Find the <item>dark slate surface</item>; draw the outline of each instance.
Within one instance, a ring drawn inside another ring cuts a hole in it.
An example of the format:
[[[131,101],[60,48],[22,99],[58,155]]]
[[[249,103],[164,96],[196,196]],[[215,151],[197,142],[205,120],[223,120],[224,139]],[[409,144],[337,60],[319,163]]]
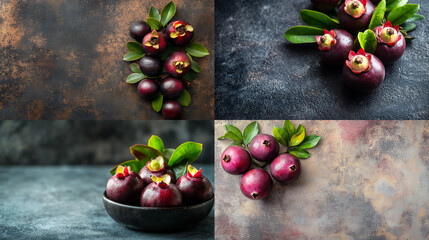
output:
[[[284,32],[290,27],[303,24],[299,17],[299,10],[312,8],[310,0],[283,1],[275,0],[256,1],[236,0],[216,0],[215,22],[216,44],[216,83],[215,98],[216,102],[215,115],[216,119],[429,119],[429,43],[426,39],[429,33],[428,24],[429,2],[425,0],[413,0],[409,2],[421,4],[420,14],[426,16],[425,20],[417,23],[418,27],[411,35],[417,37],[407,48],[403,58],[391,66],[387,67],[385,81],[375,92],[366,96],[352,93],[344,86],[341,76],[341,69],[331,68],[321,62],[316,45],[291,45],[284,37]]]
[[[64,166],[57,167],[0,167],[0,239],[214,239],[214,209],[209,216],[193,228],[182,232],[170,233],[147,233],[130,230],[119,225],[108,215],[103,206],[102,195],[107,181],[110,176],[108,172],[111,166],[74,167]],[[204,173],[214,185],[214,170],[213,165],[194,164],[205,169]]]

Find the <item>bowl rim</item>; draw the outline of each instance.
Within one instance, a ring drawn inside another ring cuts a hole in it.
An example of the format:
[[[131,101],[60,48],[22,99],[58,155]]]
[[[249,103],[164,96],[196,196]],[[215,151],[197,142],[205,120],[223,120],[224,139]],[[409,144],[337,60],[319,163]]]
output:
[[[204,202],[198,204],[186,206],[170,207],[147,207],[135,206],[119,203],[116,202],[108,198],[107,195],[106,191],[104,191],[103,196],[103,200],[110,203],[110,204],[114,204],[119,206],[121,207],[125,207],[133,209],[148,210],[177,210],[198,208],[214,200],[214,193],[213,195],[210,199]]]

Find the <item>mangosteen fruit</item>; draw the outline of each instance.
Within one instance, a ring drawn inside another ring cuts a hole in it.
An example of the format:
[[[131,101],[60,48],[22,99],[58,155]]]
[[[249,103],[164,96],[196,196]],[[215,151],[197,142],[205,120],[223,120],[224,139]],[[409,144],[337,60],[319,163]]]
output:
[[[189,70],[191,66],[191,62],[189,57],[188,57],[186,53],[179,51],[174,51],[166,58],[165,63],[165,68],[167,73],[174,77],[181,77],[185,75]]]
[[[162,113],[165,118],[168,119],[174,119],[178,118],[178,117],[182,111],[182,107],[180,103],[174,100],[167,100],[163,105],[162,109]]]
[[[154,56],[146,55],[140,59],[139,66],[142,73],[150,77],[158,76],[161,73],[162,69],[162,64],[160,59]]]
[[[341,1],[342,0],[311,0],[315,8],[321,11],[326,12],[333,10]]]
[[[135,21],[137,22],[133,22],[130,28],[130,34],[132,38],[141,43],[144,37],[145,36],[149,33],[151,32],[151,27],[144,21]]]
[[[147,185],[153,182],[152,177],[153,176],[161,177],[162,176],[166,174],[170,175],[171,179],[171,182],[175,183],[176,181],[175,173],[167,166],[164,163],[164,158],[161,156],[159,156],[154,159],[150,161],[140,170],[139,174],[144,183]]]
[[[250,154],[257,160],[263,162],[269,162],[275,158],[278,155],[279,151],[279,144],[275,138],[273,136],[265,134],[257,134],[252,140],[249,145]]]
[[[131,171],[130,166],[126,167],[119,165],[116,170],[116,173],[108,180],[106,188],[106,193],[108,198],[118,203],[126,204],[131,205],[137,205],[138,203],[139,197],[141,193],[146,185],[137,173]]]
[[[160,88],[162,93],[166,99],[177,99],[183,91],[184,89],[184,83],[180,80],[176,78],[170,77],[168,77],[163,80],[162,80],[160,84]]]
[[[316,40],[319,47],[320,53],[323,61],[328,64],[335,65],[343,65],[348,56],[349,52],[353,49],[354,44],[354,40],[351,34],[344,30],[338,29],[334,29],[330,31],[325,29],[324,35],[320,36],[316,36]]]
[[[181,206],[183,202],[182,194],[178,188],[175,184],[171,183],[171,175],[166,174],[161,177],[158,177],[154,175],[152,177],[153,182],[146,187],[141,193],[140,202],[141,207],[174,207]]]
[[[186,205],[191,205],[201,203],[207,201],[213,197],[213,187],[209,180],[204,176],[202,174],[202,169],[199,170],[188,164],[188,173],[179,178],[177,182],[177,186],[182,194],[183,200]]]
[[[158,93],[158,86],[156,82],[152,79],[144,79],[140,81],[138,85],[138,92],[141,97],[148,99],[153,99]]]
[[[250,167],[252,162],[251,157],[248,151],[242,147],[234,145],[233,145],[229,147],[222,153],[221,160],[221,164],[223,168],[226,172],[230,174],[237,175],[241,174],[248,170]]]
[[[341,27],[349,32],[354,35],[361,31],[363,31],[367,29],[370,23],[373,14],[375,10],[374,5],[368,0],[347,0],[339,7],[338,19]]]
[[[252,169],[243,175],[241,179],[240,186],[242,193],[247,197],[254,200],[258,199],[262,199],[268,196],[272,188],[273,183],[271,178],[265,170],[257,168],[258,169]]]
[[[193,26],[183,21],[179,20],[178,21],[174,21],[168,25],[167,30],[167,35],[171,43],[178,46],[184,46],[189,43],[192,39],[194,34],[194,31]]]
[[[343,77],[345,82],[348,87],[355,91],[360,92],[367,93],[372,91],[378,87],[383,82],[385,75],[385,70],[384,66],[380,60],[374,55],[369,53],[365,53],[364,49],[360,49],[357,54],[355,52],[351,51],[349,55],[349,60],[346,60],[346,63],[343,68]]]
[[[164,35],[160,32],[158,32],[155,30],[151,31],[153,32],[147,34],[143,39],[142,44],[142,46],[147,55],[158,55],[164,52],[167,48],[167,42]]]
[[[375,33],[378,40],[378,43],[374,54],[385,64],[390,64],[400,59],[405,51],[406,43],[405,38],[399,29],[399,25],[392,27],[391,21],[387,21],[383,26],[380,26],[373,29],[374,33]]]
[[[273,178],[278,181],[284,183],[289,182],[295,180],[300,176],[301,172],[301,164],[299,159],[293,155],[288,153],[285,153],[278,156],[271,162],[270,167],[270,171]]]

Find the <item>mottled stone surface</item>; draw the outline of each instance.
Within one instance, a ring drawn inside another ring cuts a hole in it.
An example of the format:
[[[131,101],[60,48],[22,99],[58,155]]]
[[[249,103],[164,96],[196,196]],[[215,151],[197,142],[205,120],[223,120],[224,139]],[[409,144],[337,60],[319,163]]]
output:
[[[0,121],[0,165],[30,165],[83,164],[117,164],[134,158],[130,152],[129,147],[135,144],[146,144],[152,135],[158,135],[163,141],[166,148],[175,148],[187,141],[203,143],[203,151],[197,162],[213,163],[214,144],[213,139],[213,121],[187,121],[183,120],[173,121],[154,120],[138,121],[15,121],[9,121]]]
[[[221,153],[228,145],[230,141],[216,141],[215,152],[216,159],[215,166],[216,190],[215,217],[215,233],[217,239],[327,239],[331,240],[348,239],[429,239],[429,121],[292,121],[295,125],[302,124],[306,127],[308,133],[321,135],[322,139],[317,147],[309,150],[312,156],[302,162],[302,174],[295,183],[283,184],[275,182],[270,196],[264,200],[256,201],[248,199],[239,191],[240,176],[229,175],[222,168],[220,162]],[[251,121],[215,121],[215,138],[225,134],[224,124],[232,124],[242,129]],[[261,133],[272,133],[273,126],[282,126],[284,121],[259,121]]]
[[[214,209],[209,216],[192,228],[181,232],[169,233],[147,233],[130,230],[121,226],[112,219],[104,209],[102,195],[110,175],[108,171],[111,166],[86,167],[78,166],[74,167],[63,166],[59,167],[0,167],[0,239],[7,239],[214,239]],[[213,165],[196,164],[196,166],[204,168],[204,174],[213,184],[214,178]]]
[[[171,0],[150,1],[146,0],[101,0],[93,1],[79,0],[75,1],[59,0],[40,1],[28,0],[5,0],[0,2],[0,119],[147,119],[160,119],[161,115],[153,111],[150,103],[138,96],[136,84],[129,85],[124,81],[130,73],[129,63],[122,61],[122,57],[127,53],[126,42],[133,40],[129,35],[129,26],[133,21],[146,19],[151,5],[160,9]],[[192,97],[192,102],[182,115],[182,119],[214,119],[214,2],[203,0],[175,0],[177,11],[175,19],[184,19],[195,26],[195,41],[204,44],[212,55],[198,60],[202,72],[190,87],[189,91]]]
[[[216,102],[215,115],[216,119],[368,119],[429,119],[429,43],[426,39],[429,33],[428,25],[429,5],[428,0],[413,0],[409,2],[420,4],[419,14],[426,15],[426,19],[417,23],[417,29],[409,34],[418,38],[407,46],[404,56],[396,63],[386,68],[386,79],[374,93],[367,95],[354,94],[343,85],[341,73],[343,68],[333,68],[321,62],[316,45],[292,45],[284,37],[285,31],[292,26],[304,24],[298,15],[300,10],[313,8],[310,0],[281,1],[277,0],[254,1],[240,0],[216,0],[215,22],[216,42],[216,71],[215,96]]]

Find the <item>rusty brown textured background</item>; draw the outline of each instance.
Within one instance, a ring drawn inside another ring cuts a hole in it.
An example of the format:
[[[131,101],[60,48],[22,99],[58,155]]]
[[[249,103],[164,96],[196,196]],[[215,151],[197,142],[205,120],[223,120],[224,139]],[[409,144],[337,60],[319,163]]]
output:
[[[133,39],[129,35],[130,22],[146,19],[151,5],[161,9],[169,0],[150,1],[146,0],[78,0],[74,1],[64,0],[1,0],[0,5],[0,119],[160,119],[161,115],[153,111],[150,104],[138,96],[136,86],[125,83],[126,77],[130,74],[129,63],[122,61],[122,57],[128,51],[125,44]],[[193,100],[182,115],[182,119],[214,119],[214,0],[174,0],[178,10],[174,19],[183,19],[194,25],[196,32],[196,41],[205,45],[212,55],[198,60],[202,71],[189,89]]]
[[[215,182],[216,192],[215,215],[215,239],[389,239],[429,239],[429,121],[292,121],[294,125],[303,124],[309,133],[323,136],[317,148],[309,150],[312,155],[308,160],[302,160],[303,170],[302,174],[296,182],[289,184],[274,183],[273,191],[267,199],[259,201],[250,200],[243,196],[239,188],[240,176],[229,175],[221,168],[220,157],[222,152],[231,142],[217,140],[215,144]],[[242,130],[251,121],[215,121],[215,138],[221,137],[225,133],[224,124],[233,124]],[[284,121],[258,121],[262,133],[272,133],[273,126],[282,126]]]

